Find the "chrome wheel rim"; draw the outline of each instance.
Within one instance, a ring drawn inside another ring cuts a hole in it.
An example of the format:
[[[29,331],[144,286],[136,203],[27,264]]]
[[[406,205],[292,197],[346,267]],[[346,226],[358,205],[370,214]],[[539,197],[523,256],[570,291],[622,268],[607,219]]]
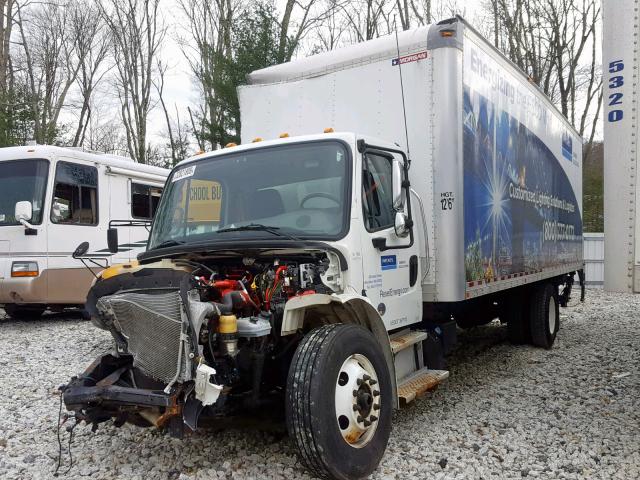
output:
[[[376,431],[382,400],[377,375],[370,361],[363,354],[353,354],[344,361],[338,373],[338,377],[336,381],[335,400],[335,413],[339,430],[346,443],[355,448],[361,448],[369,443]]]

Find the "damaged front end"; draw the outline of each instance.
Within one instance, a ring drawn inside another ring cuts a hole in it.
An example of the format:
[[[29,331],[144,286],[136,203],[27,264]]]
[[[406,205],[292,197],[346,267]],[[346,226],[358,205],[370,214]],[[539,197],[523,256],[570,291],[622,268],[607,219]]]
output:
[[[73,412],[76,420],[92,424],[94,429],[101,423],[112,419],[117,427],[127,423],[165,429],[173,436],[182,437],[185,426],[194,431],[203,417],[215,418],[247,411],[274,413],[273,405],[282,404],[288,364],[299,340],[298,334],[283,337],[279,335],[285,302],[294,296],[329,292],[321,278],[330,261],[313,257],[284,262],[272,259],[245,265],[237,261],[215,266],[184,260],[169,260],[120,270],[112,277],[107,271],[90,290],[86,306],[95,325],[110,332],[114,341],[113,351],[98,358],[80,375],[71,379],[63,388],[63,400],[68,410]]]

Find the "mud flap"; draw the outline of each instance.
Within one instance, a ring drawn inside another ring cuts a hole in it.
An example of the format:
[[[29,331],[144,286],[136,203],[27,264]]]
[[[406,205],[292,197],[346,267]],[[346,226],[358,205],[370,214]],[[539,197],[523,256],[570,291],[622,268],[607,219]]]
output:
[[[184,406],[183,411],[183,418],[184,424],[188,426],[192,431],[195,431],[197,427],[198,419],[204,407],[201,402],[193,397],[189,397]]]

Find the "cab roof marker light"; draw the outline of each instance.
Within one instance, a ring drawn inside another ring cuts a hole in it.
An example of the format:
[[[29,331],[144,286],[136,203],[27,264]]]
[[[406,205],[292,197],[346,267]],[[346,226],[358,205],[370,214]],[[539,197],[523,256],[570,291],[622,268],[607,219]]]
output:
[[[252,140],[252,143],[255,143],[263,141],[262,137],[257,137]]]
[[[285,132],[284,132],[279,135],[279,138],[288,138],[290,136],[289,133]]]
[[[229,148],[236,147],[237,145],[237,144],[233,142],[230,142],[225,145],[225,148]]]
[[[323,133],[333,133],[334,131],[335,130],[331,127],[328,127],[323,130]]]

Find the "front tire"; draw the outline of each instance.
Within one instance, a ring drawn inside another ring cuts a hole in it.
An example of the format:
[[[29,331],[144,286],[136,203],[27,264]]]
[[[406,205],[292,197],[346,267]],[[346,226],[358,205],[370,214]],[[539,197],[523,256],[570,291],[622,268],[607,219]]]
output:
[[[559,304],[557,290],[551,282],[537,286],[534,290],[531,301],[531,341],[534,346],[550,349],[555,341],[556,335],[559,329]]]
[[[286,400],[286,420],[289,434],[293,440],[304,463],[315,475],[325,478],[348,479],[364,478],[374,471],[383,456],[390,435],[393,402],[390,375],[381,349],[370,331],[358,325],[333,324],[313,329],[302,341],[295,352],[288,374]]]
[[[37,319],[44,313],[45,309],[44,307],[34,306],[20,306],[13,304],[8,304],[4,306],[5,313],[11,318],[18,320]]]

